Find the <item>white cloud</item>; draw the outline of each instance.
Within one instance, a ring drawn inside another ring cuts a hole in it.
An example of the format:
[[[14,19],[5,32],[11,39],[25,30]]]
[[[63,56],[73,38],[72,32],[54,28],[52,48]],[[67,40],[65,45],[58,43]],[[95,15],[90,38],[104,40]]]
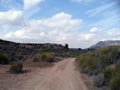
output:
[[[92,33],[94,33],[98,31],[98,28],[96,27],[92,27],[89,31]]]
[[[76,19],[72,18],[72,15],[62,12],[63,13],[59,13],[55,15],[53,15],[53,16],[46,19],[31,20],[27,22],[26,21],[26,25],[20,29],[14,32],[7,33],[7,34],[3,37],[7,39],[7,38],[11,39],[10,38],[14,39],[12,38],[17,38],[22,40],[23,39],[27,41],[27,39],[31,39],[31,41],[38,40],[41,42],[60,42],[62,43],[68,40],[72,37],[72,33],[74,33],[76,29],[76,27],[80,27],[80,26],[82,22],[80,19]]]
[[[80,36],[80,40],[86,40],[86,41],[90,40],[91,42],[91,38],[92,40],[95,36],[95,34],[91,33],[84,33],[86,34],[81,34]]]
[[[80,28],[82,21],[81,19],[76,19],[72,17],[72,15],[62,12],[57,14],[56,14],[48,18],[42,19],[34,19],[26,21],[26,23],[24,27],[23,25],[20,29],[10,32],[12,31],[10,31],[6,33],[0,34],[0,36],[4,39],[20,42],[26,42],[43,43],[59,43],[63,44],[67,43],[70,44],[70,47],[80,47],[85,48],[101,40],[119,39],[120,39],[120,30],[119,28],[115,28],[107,30],[102,30],[102,28],[94,27],[93,27],[86,31],[82,32],[78,31]],[[17,19],[13,19],[12,21],[16,20]]]
[[[88,10],[86,13],[87,14],[91,16],[94,16],[101,13],[101,12],[105,12],[103,11],[107,10],[113,6],[117,5],[116,4],[116,2],[113,2],[105,4],[93,9]]]
[[[56,29],[62,31],[60,30],[67,31],[74,30],[76,26],[77,27],[80,26],[80,25],[82,21],[79,19],[72,19],[72,16],[68,14],[61,12],[63,13],[59,13],[49,18],[45,19],[36,20],[32,20],[28,22],[28,27],[30,27],[30,29],[39,30],[39,31],[44,29],[45,30],[51,29],[50,30]]]
[[[33,24],[33,28],[28,26],[25,27],[17,31],[8,33],[4,35],[4,39],[9,39],[9,40],[11,39],[18,42],[20,41],[25,42],[44,43],[58,43],[63,44],[67,43],[70,44],[70,47],[80,47],[85,48],[90,46],[98,42],[98,41],[105,40],[120,40],[120,28],[114,28],[107,30],[101,30],[101,29],[97,27],[93,27],[89,30],[86,32],[78,32],[80,33],[76,32],[72,31],[73,32],[65,32],[64,30],[58,29],[50,28],[50,30],[46,31],[47,28],[42,28],[42,30],[40,29],[34,28],[34,26]],[[97,32],[95,32],[94,28],[97,28]],[[38,27],[41,28],[41,26]],[[91,31],[93,32],[90,32]]]
[[[13,34],[14,36],[13,32],[10,32],[4,35],[0,35],[4,38],[8,38],[6,39],[14,37]]]
[[[27,9],[29,9],[43,1],[44,0],[23,0],[24,6],[25,11]]]
[[[21,22],[22,16],[22,11],[18,10],[10,9],[12,10],[9,10],[5,12],[0,12],[0,24],[8,24],[6,25],[11,24],[19,24]]]
[[[33,37],[29,37],[29,36],[25,34],[25,30],[17,30],[19,31],[11,32],[10,32],[4,35],[3,37],[7,39],[15,39],[13,38],[20,39],[18,38],[23,39],[29,39]]]
[[[108,35],[115,37],[120,37],[120,28],[112,28],[111,30],[107,31]]]

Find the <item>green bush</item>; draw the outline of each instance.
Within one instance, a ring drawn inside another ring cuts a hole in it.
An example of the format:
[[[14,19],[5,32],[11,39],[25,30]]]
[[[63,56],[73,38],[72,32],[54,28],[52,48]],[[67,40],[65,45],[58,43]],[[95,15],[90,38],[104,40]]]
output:
[[[110,47],[104,48],[97,49],[97,50],[85,53],[82,54],[76,58],[76,60],[79,65],[82,69],[83,71],[87,71],[87,72],[96,70],[97,68],[97,72],[100,71],[101,71],[107,67],[113,64],[114,64],[115,60],[116,60],[117,62],[116,57],[118,58],[120,58],[120,56],[118,57],[118,54],[120,47],[114,46]]]
[[[0,64],[8,64],[10,62],[7,56],[3,54],[0,54]]]
[[[103,86],[104,82],[104,77],[105,79],[104,74],[100,73],[94,77],[93,82],[94,80],[94,85],[98,87],[99,87]]]
[[[111,80],[110,84],[111,90],[120,90],[120,74],[111,79]]]
[[[36,62],[40,61],[41,57],[41,55],[39,54],[37,54],[33,56],[33,61]]]
[[[110,68],[106,67],[108,68],[105,68],[103,72],[105,77],[105,83],[108,84],[109,84],[110,81],[114,74],[114,69]]]
[[[115,66],[116,72],[120,73],[120,62],[118,62]]]
[[[103,68],[104,67],[108,66],[114,63],[118,55],[118,54],[120,47],[116,46],[109,46],[111,47],[101,48],[95,51],[96,55],[97,53],[97,58],[98,56],[101,60],[100,64],[101,63],[102,66],[103,64]],[[120,58],[120,57],[119,56],[119,58]]]
[[[53,62],[54,60],[54,55],[51,53],[43,53],[41,54],[36,54],[33,58],[34,63],[35,62],[42,61],[49,62]]]
[[[97,68],[97,63],[99,62],[99,58],[95,57],[95,54],[90,52],[86,53],[85,53],[81,55],[81,56],[76,59],[79,64],[79,65],[81,68],[83,72],[91,74],[91,73],[95,73],[94,72]]]
[[[22,63],[15,63],[13,64],[12,64],[10,68],[10,72],[15,73],[21,73],[23,71],[23,67]]]
[[[41,54],[41,59],[42,61],[53,62],[54,60],[54,55],[51,53],[45,53]]]
[[[118,62],[115,66],[114,74],[112,78],[111,79],[110,84],[111,90],[120,90],[120,62]]]
[[[76,61],[81,69],[81,71],[86,72],[84,73],[90,74],[90,73],[94,74],[94,79],[96,87],[97,86],[101,86],[104,82],[104,84],[110,86],[111,88],[109,89],[114,90],[120,90],[120,62],[117,61],[120,61],[120,47],[118,46],[109,46],[111,47],[102,48],[92,51],[90,51],[85,53],[81,53],[81,55],[76,58]],[[94,73],[96,70],[97,72],[95,75]],[[103,73],[100,75],[97,74],[99,74],[99,73]],[[97,77],[96,75],[97,75],[99,75]]]

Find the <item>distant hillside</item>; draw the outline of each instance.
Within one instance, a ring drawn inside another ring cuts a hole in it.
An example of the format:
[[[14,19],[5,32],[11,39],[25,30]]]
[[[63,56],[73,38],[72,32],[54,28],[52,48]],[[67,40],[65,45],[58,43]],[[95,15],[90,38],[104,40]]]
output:
[[[3,40],[0,39],[0,53],[3,54],[7,55],[11,61],[21,60],[25,60],[26,58],[31,57],[35,54],[39,52],[49,52],[47,51],[51,52],[55,52],[60,50],[64,50],[65,46],[64,46],[60,44],[52,44],[48,43],[44,44],[28,43],[18,43],[9,41]]]
[[[101,48],[109,46],[120,46],[120,40],[114,40],[116,41],[112,40],[107,40],[109,41],[101,41],[94,45],[89,48],[94,48],[92,49],[97,48]]]

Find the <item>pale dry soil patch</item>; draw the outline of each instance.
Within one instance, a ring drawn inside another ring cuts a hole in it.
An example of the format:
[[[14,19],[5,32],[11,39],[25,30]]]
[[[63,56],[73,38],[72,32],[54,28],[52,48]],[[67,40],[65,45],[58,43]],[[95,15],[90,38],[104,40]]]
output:
[[[38,67],[31,68],[27,68],[25,69],[29,71],[28,72],[21,74],[18,75],[8,74],[1,72],[0,75],[0,90],[89,90],[86,84],[85,84],[82,76],[76,68],[75,63],[74,64],[75,60],[74,58],[70,58],[59,62],[56,62],[54,66],[47,68],[36,68]]]

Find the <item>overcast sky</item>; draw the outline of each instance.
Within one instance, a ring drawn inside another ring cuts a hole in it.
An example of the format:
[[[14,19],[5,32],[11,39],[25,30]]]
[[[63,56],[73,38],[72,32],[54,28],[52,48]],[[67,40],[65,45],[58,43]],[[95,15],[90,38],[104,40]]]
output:
[[[0,39],[3,39],[17,42],[42,43],[58,43],[63,44],[68,43],[70,47],[75,47],[86,48],[94,44],[99,41],[104,40],[120,40],[120,21],[119,0],[0,0]]]

